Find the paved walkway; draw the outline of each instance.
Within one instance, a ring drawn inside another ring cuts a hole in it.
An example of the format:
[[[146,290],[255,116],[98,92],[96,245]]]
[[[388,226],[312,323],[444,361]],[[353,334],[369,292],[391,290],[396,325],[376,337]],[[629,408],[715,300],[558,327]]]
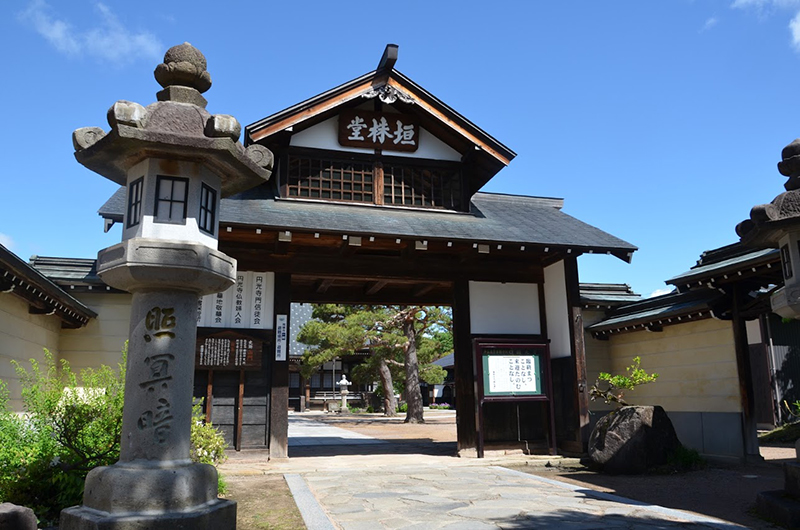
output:
[[[394,451],[400,444],[394,444],[304,418],[290,416],[289,447],[311,448],[335,444],[341,449],[361,444],[368,454],[345,456],[307,456],[279,462],[257,463],[256,458],[240,457],[226,465],[226,472],[283,472],[309,530],[445,529],[482,530],[514,530],[534,528],[597,529],[648,528],[743,528],[721,520],[647,504],[504,468],[496,464],[509,461],[508,457],[492,459],[468,459]],[[536,457],[511,458],[535,464]],[[554,457],[538,457],[542,465]]]

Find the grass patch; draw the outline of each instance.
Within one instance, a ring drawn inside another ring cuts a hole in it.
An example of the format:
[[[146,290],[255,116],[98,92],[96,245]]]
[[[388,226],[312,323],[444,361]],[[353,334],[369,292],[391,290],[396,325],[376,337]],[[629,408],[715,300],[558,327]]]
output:
[[[782,425],[781,426],[769,432],[759,436],[759,441],[765,443],[795,443],[800,437],[800,422]]]

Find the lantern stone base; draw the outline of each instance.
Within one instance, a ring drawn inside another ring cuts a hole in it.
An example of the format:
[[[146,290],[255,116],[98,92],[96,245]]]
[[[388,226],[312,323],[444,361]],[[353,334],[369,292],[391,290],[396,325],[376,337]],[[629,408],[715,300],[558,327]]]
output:
[[[124,530],[235,529],[236,503],[217,498],[217,471],[213,466],[202,464],[186,464],[174,466],[161,466],[150,463],[119,463],[112,466],[96,468],[89,473],[86,480],[83,506],[72,507],[62,511],[59,526],[62,530]]]
[[[236,528],[236,502],[220,499],[196,508],[188,512],[171,512],[159,514],[112,514],[91,509],[84,506],[68,508],[62,511],[59,529],[64,530],[227,530]]]

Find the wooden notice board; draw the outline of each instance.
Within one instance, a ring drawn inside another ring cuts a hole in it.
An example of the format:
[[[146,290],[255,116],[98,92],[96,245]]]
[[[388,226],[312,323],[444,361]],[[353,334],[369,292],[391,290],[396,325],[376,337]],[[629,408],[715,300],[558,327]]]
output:
[[[481,377],[479,377],[478,446],[479,456],[483,456],[484,434],[483,403],[488,402],[541,402],[546,416],[549,420],[545,432],[549,431],[548,442],[551,454],[555,454],[556,448],[554,408],[553,404],[549,349],[547,344],[511,339],[479,339],[474,339],[474,349],[476,357],[476,365],[481,368]]]
[[[240,451],[242,434],[244,410],[244,389],[246,378],[244,374],[248,371],[262,371],[264,343],[271,341],[262,333],[244,333],[240,330],[230,330],[216,331],[209,333],[207,328],[197,332],[195,370],[208,370],[208,374],[206,394],[206,422],[212,421],[212,417],[214,389],[214,371],[239,372],[234,431],[234,448]]]

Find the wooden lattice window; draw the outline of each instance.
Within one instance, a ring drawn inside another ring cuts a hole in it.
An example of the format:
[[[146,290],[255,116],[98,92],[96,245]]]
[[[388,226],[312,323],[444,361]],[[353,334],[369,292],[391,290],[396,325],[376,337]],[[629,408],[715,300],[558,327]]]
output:
[[[460,172],[457,168],[435,167],[423,167],[393,164],[384,164],[383,169],[384,177],[383,204],[404,206],[453,209],[458,210],[461,204],[460,177]]]
[[[287,176],[287,196],[295,197],[333,200],[337,201],[374,202],[374,170],[372,161],[365,162],[319,158],[303,157],[290,155],[288,159]]]
[[[144,177],[141,177],[130,183],[127,196],[128,200],[127,219],[127,229],[140,224],[142,209],[142,203],[143,183]]]

